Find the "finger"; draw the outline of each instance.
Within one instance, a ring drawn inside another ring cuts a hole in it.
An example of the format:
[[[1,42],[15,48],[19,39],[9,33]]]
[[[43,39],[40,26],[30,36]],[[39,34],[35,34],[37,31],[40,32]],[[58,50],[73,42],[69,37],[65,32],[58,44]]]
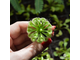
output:
[[[11,25],[10,26],[10,35],[12,39],[15,39],[20,36],[21,33],[26,33],[27,25],[28,27],[28,21],[20,21],[22,22],[17,22]]]
[[[57,26],[52,26],[52,31],[54,31],[56,27]]]
[[[16,47],[14,46],[12,38],[10,36],[10,47],[14,52],[16,49]]]
[[[28,46],[27,47],[16,52],[19,56],[20,54],[21,59],[24,60],[29,60],[35,56],[40,53],[47,47],[48,47],[51,42],[51,40],[49,38],[47,42],[43,42],[42,44],[40,43],[34,42],[32,43]]]
[[[10,53],[12,53],[13,52],[10,48]]]
[[[12,47],[13,43],[13,41],[11,37],[10,38],[10,47]]]
[[[19,45],[26,41],[30,40],[27,35],[26,32],[25,34],[21,34],[19,37],[14,40],[14,45]]]
[[[31,40],[27,40],[29,41],[26,41],[20,45],[18,45],[16,46],[17,50],[19,50],[27,46],[33,42]]]

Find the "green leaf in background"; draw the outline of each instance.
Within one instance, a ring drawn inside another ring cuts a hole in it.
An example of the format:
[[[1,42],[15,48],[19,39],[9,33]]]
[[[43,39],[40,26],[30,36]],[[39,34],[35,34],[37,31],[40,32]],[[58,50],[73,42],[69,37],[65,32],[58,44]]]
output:
[[[69,48],[66,50],[70,52],[70,48]]]
[[[54,18],[52,19],[57,23],[59,24],[59,20],[57,16],[58,15],[51,15],[51,14],[49,15]]]
[[[70,29],[68,27],[67,31],[68,29],[69,35],[70,33]]]
[[[57,47],[54,49],[59,50],[59,48]]]
[[[10,2],[13,7],[16,11],[20,11],[21,9],[20,4],[19,6],[18,0],[10,0]]]
[[[64,46],[63,45],[63,41],[60,41],[59,44],[60,47]]]
[[[58,56],[57,52],[53,52],[54,56]]]
[[[35,7],[36,13],[40,13],[42,11],[43,5],[43,0],[35,0]]]
[[[61,56],[60,55],[60,59],[65,59],[65,57]]]
[[[55,6],[55,10],[61,12],[63,12],[64,6],[65,5],[60,4],[56,4]]]
[[[63,0],[53,0],[57,3],[63,4]]]
[[[56,33],[56,37],[58,37],[62,35],[63,34],[61,30],[60,29],[57,35]]]
[[[53,12],[55,12],[55,7],[52,6],[50,10]]]
[[[70,38],[65,38],[64,41],[64,48],[66,49],[69,39]]]
[[[64,41],[64,42],[68,42],[69,40],[69,38],[65,38]]]
[[[53,0],[47,0],[49,4],[53,2]]]
[[[65,23],[69,23],[70,21],[70,19],[66,19],[65,22]]]

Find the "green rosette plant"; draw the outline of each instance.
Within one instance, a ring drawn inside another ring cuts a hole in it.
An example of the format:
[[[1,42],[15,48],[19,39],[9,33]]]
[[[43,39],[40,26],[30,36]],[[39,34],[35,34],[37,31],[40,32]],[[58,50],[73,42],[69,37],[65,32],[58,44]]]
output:
[[[29,22],[27,30],[28,36],[32,41],[32,42],[36,42],[35,41],[39,43],[42,43],[44,41],[45,43],[48,39],[49,38],[52,36],[52,28],[51,30],[52,26],[47,19],[43,18],[35,17],[37,18],[34,18]]]

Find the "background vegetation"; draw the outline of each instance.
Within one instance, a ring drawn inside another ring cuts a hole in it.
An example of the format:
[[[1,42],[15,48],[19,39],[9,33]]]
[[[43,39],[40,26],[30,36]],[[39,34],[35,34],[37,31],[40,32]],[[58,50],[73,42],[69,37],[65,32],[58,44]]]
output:
[[[10,0],[10,24],[11,24],[17,21],[28,21],[35,17],[43,17],[47,19],[48,19],[51,24],[56,26],[55,32],[54,33],[54,37],[52,37],[52,42],[49,46],[49,47],[45,49],[42,53],[32,59],[33,60],[70,60],[70,0]]]

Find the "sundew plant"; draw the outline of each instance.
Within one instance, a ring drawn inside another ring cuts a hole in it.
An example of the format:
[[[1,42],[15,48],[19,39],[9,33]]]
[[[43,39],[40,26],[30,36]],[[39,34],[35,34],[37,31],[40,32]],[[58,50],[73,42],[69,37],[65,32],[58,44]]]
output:
[[[45,43],[48,39],[49,38],[53,35],[51,35],[52,33],[52,28],[51,30],[52,26],[47,19],[43,18],[35,17],[37,18],[34,18],[29,22],[27,30],[28,35],[29,39],[30,37],[32,42],[33,42],[37,41],[36,42],[40,43],[44,41]]]

